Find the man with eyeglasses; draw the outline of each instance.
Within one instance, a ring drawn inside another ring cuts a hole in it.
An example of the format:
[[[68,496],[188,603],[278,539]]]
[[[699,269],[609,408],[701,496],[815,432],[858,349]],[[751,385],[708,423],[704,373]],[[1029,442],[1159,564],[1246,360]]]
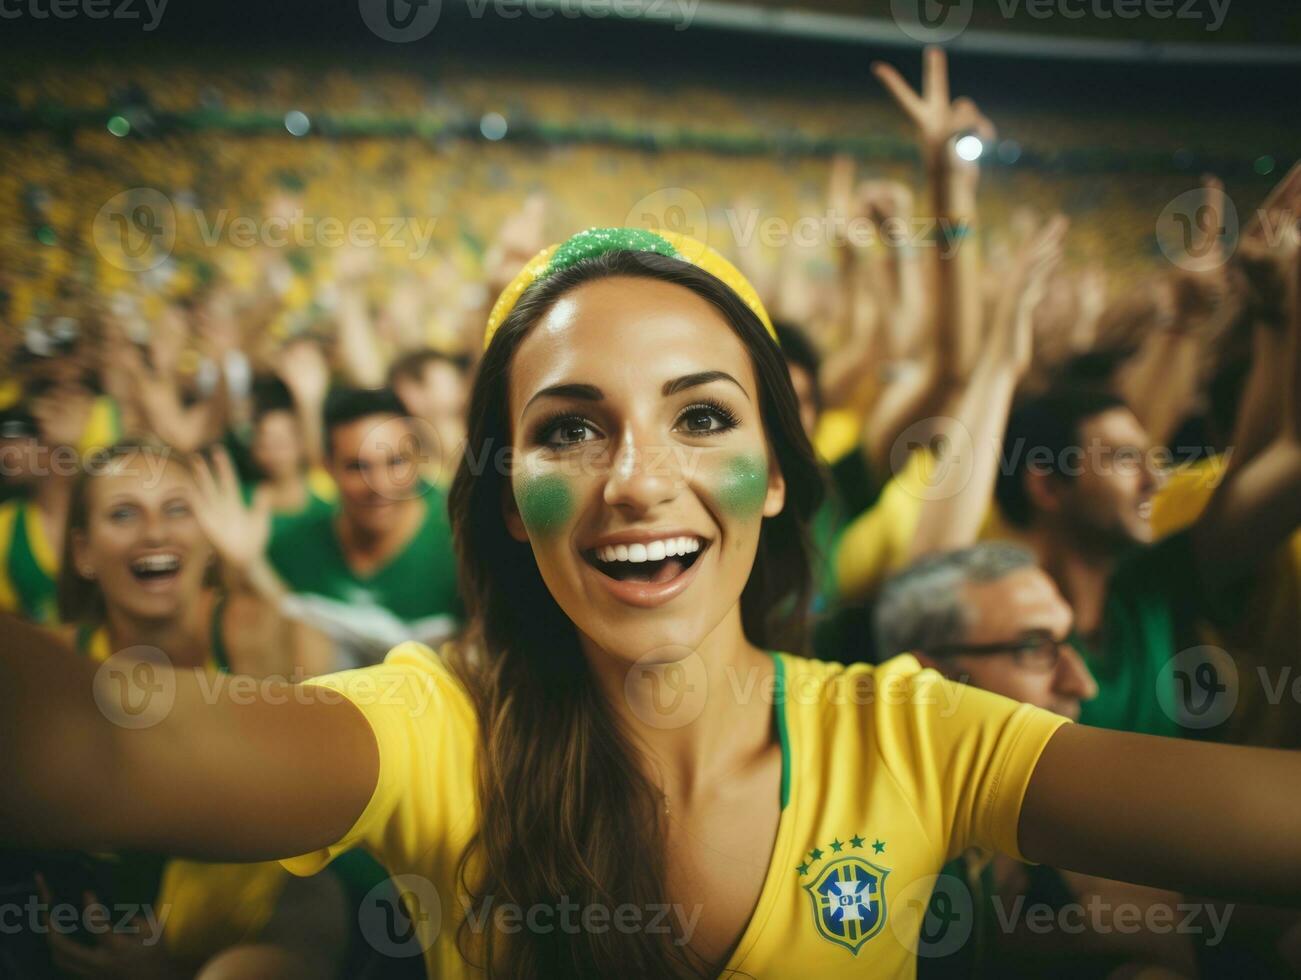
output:
[[[906,652],[948,677],[1078,720],[1082,705],[1097,696],[1098,684],[1071,640],[1075,618],[1070,607],[1029,550],[1010,543],[993,541],[923,556],[884,584],[876,609],[875,624],[880,653],[887,657]],[[1140,910],[1177,907],[1178,894],[1033,866],[982,852],[967,852],[947,866],[936,883],[918,950],[918,978],[1036,975],[1046,956],[1069,957],[1057,971],[1062,976],[1100,976],[1122,966],[1160,966],[1179,975],[1195,975],[1195,955],[1187,936],[1116,928],[1122,906]],[[1041,915],[1051,909],[1053,922],[1071,920],[1072,928],[1031,929],[1031,915]],[[1073,928],[1077,908],[1080,928]]]
[[[1097,685],[1082,658],[1069,641],[1075,617],[1051,579],[1036,564],[1031,552],[1010,543],[988,542],[971,547],[924,557],[885,584],[876,611],[877,640],[884,655],[911,652],[924,664],[951,678],[1079,720],[1082,703],[1097,695]]]

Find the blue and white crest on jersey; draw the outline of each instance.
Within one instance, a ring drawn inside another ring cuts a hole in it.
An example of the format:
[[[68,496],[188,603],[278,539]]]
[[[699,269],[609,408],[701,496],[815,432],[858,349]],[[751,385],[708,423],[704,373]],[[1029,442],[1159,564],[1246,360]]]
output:
[[[883,928],[887,915],[884,881],[890,871],[858,857],[849,856],[830,862],[813,882],[803,885],[812,900],[816,927],[823,938],[843,946],[856,955],[862,946]]]

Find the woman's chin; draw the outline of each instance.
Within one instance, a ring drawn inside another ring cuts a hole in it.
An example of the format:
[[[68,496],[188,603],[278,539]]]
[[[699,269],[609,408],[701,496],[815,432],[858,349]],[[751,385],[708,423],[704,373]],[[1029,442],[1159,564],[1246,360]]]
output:
[[[662,613],[652,619],[647,616],[629,616],[626,612],[607,618],[594,619],[589,609],[585,615],[573,618],[582,633],[605,657],[628,666],[651,666],[681,662],[697,652],[713,628],[697,615],[666,615]]]
[[[186,604],[181,592],[151,592],[133,588],[131,596],[124,596],[111,604],[133,619],[140,620],[162,620],[174,618],[180,615]]]

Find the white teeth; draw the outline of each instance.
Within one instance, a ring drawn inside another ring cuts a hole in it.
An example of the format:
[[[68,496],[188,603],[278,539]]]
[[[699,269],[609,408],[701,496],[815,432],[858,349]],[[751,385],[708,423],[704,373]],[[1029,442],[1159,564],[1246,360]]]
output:
[[[133,568],[142,571],[170,571],[178,569],[180,565],[180,558],[175,555],[149,555],[136,560],[132,564]]]
[[[701,539],[683,536],[644,543],[609,545],[595,549],[595,557],[602,562],[623,562],[642,563],[648,561],[658,561],[667,557],[688,555],[699,551],[701,547]]]

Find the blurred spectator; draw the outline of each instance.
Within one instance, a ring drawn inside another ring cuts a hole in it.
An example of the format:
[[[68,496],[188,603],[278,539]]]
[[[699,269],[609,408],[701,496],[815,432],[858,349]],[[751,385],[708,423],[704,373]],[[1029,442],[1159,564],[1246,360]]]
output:
[[[410,416],[417,421],[424,452],[429,458],[426,475],[431,482],[443,487],[449,486],[462,454],[466,437],[465,420],[469,386],[470,359],[465,356],[451,355],[426,347],[400,356],[389,368],[389,384]]]
[[[919,560],[884,584],[876,612],[879,650],[885,657],[912,652],[920,662],[950,678],[1076,719],[1099,688],[1071,640],[1074,614],[1029,550],[1008,543],[986,542],[965,549],[934,554]],[[926,948],[918,959],[918,977],[1032,976],[1047,957],[1062,964],[1056,972],[1066,977],[1100,977],[1160,967],[1164,976],[1197,977],[1197,965],[1190,936],[1090,926],[1037,935],[1007,911],[1018,902],[1060,913],[1063,906],[1099,901],[1111,910],[1126,903],[1141,911],[1156,905],[1174,909],[1181,900],[1179,894],[1014,862],[998,855],[971,850],[945,867],[936,890],[955,909],[969,907],[953,896],[967,897],[974,917],[944,921],[945,929],[972,926],[973,934],[947,955],[929,955],[945,948],[946,932],[927,932]]]
[[[271,542],[275,541],[296,521],[313,519],[333,512],[337,499],[337,489],[324,469],[309,467],[307,444],[293,398],[288,388],[277,379],[263,379],[254,389],[253,439],[250,448],[252,462],[257,467],[258,481],[245,485],[245,502],[253,506],[265,504],[271,514]]]
[[[419,438],[396,395],[389,389],[340,389],[332,393],[325,412],[326,466],[339,491],[338,512],[298,521],[274,542],[268,553],[272,566],[295,596],[290,601],[294,613],[331,635],[351,663],[373,663],[395,644],[414,638],[435,646],[455,632],[463,612],[457,590],[450,526],[443,492],[421,478]]]
[[[19,408],[0,412],[0,466],[6,488],[16,488],[20,493],[0,505],[0,611],[18,615],[46,626],[57,621],[56,583],[73,468],[62,476],[34,416]]]

